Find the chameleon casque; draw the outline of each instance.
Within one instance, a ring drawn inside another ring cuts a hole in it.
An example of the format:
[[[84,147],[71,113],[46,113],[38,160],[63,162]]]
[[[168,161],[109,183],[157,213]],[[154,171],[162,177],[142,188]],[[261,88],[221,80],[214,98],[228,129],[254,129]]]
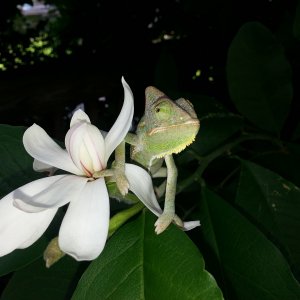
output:
[[[175,213],[175,201],[177,177],[177,169],[172,155],[180,152],[193,142],[200,128],[200,123],[195,112],[192,104],[187,100],[183,98],[173,101],[162,92],[153,86],[148,86],[145,91],[145,112],[139,123],[135,134],[129,132],[125,138],[125,142],[131,144],[130,156],[132,160],[136,162],[145,168],[150,172],[152,177],[167,177],[166,182],[157,190],[160,197],[165,189],[165,198],[163,214],[160,216],[155,224],[157,234],[163,232],[173,220],[179,226],[184,226],[181,220]],[[116,183],[120,191],[124,196],[128,191],[128,182],[125,176],[124,170],[125,158],[125,143],[123,142],[116,150],[116,163],[115,167],[116,173]],[[166,167],[162,167],[165,161]]]

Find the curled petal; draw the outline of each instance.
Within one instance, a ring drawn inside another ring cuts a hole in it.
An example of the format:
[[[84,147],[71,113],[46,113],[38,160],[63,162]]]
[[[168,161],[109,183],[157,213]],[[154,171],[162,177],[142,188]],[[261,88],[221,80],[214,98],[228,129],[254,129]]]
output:
[[[89,124],[85,122],[79,122],[70,128],[66,135],[65,141],[67,149],[75,165],[88,175],[87,176],[91,177],[94,172],[102,170],[106,167],[105,155],[105,151],[104,140],[101,133],[97,127],[93,125]]]
[[[183,229],[184,231],[188,231],[194,229],[194,228],[199,226],[201,225],[199,220],[195,221],[191,221],[183,222]]]
[[[79,261],[86,260],[94,260],[102,251],[106,242],[109,224],[109,198],[105,182],[103,178],[98,179],[87,183],[78,197],[70,202],[68,209],[61,226],[59,234],[59,245],[62,251],[70,255]]]
[[[32,157],[39,161],[43,163],[66,171],[78,175],[83,175],[83,172],[75,166],[68,153],[52,140],[46,132],[38,125],[34,124],[26,130],[23,136],[23,143],[26,150]]]
[[[57,211],[57,208],[51,209],[38,213],[32,213],[34,214],[27,213],[13,206],[13,192],[12,192],[0,200],[0,256],[3,256],[11,252],[16,249],[22,249],[28,247],[38,240],[45,231],[51,222],[54,216]]]
[[[149,210],[157,216],[159,216],[162,214],[162,210],[157,201],[154,191],[151,176],[142,168],[138,166],[131,164],[125,164],[125,173],[127,178],[129,182],[129,188],[144,204]]]
[[[75,198],[80,194],[87,182],[88,178],[71,175],[56,175],[58,176],[48,177],[37,180],[30,184],[17,189],[13,192],[14,204],[15,206],[20,209],[27,212],[37,212],[42,211],[46,209],[63,206]],[[35,193],[36,185],[44,185],[43,189],[37,193]]]
[[[107,134],[105,138],[106,154],[105,158],[107,162],[111,154],[118,145],[122,142],[129,130],[131,126],[134,110],[133,94],[129,86],[126,82],[122,76],[122,82],[124,90],[124,100],[122,108],[120,113],[116,121],[113,126]]]
[[[152,213],[159,217],[163,212],[156,198],[153,188],[151,176],[142,168],[138,166],[131,164],[125,164],[125,173],[130,185],[129,189],[137,196]],[[183,223],[183,230],[186,231],[190,230],[200,225],[200,221],[188,221]]]
[[[34,160],[33,165],[33,169],[38,172],[48,172],[50,177],[51,176],[57,171],[57,168],[54,167],[39,161],[35,159]]]
[[[79,122],[86,121],[84,122],[91,123],[89,118],[87,114],[83,111],[80,109],[79,109],[75,111],[71,119],[70,123],[70,127],[71,127],[75,124]]]

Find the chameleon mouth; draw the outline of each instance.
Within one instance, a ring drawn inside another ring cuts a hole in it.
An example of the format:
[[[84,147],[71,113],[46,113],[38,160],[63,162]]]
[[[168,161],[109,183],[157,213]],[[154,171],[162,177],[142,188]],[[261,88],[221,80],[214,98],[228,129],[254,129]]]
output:
[[[200,123],[198,119],[192,119],[194,120],[189,120],[183,123],[179,124],[175,124],[161,127],[155,128],[154,128],[149,132],[149,136],[153,135],[154,134],[158,133],[162,131],[165,131],[170,128],[174,128],[183,126],[187,125],[189,126],[191,125],[195,127],[200,127]],[[194,141],[195,137],[194,135],[192,142],[191,143]]]
[[[187,140],[183,143],[179,145],[173,149],[169,151],[166,151],[155,156],[155,158],[162,158],[167,155],[176,154],[180,153],[181,152],[188,146],[194,142],[196,137],[196,134],[194,134],[191,138]]]

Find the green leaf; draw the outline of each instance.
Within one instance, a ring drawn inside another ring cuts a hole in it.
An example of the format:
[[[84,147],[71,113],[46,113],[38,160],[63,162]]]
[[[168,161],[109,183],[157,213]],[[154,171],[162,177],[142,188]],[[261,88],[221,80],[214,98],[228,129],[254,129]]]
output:
[[[25,249],[18,249],[7,255],[2,257],[0,257],[0,276],[2,276],[18,269],[34,261],[40,257],[47,246],[49,241],[45,237],[41,237],[39,240],[30,247]]]
[[[205,239],[219,263],[220,272],[225,280],[225,286],[223,290],[230,291],[230,296],[227,295],[228,299],[232,299],[255,300],[259,299],[270,300],[287,299],[291,300],[300,298],[300,286],[293,276],[288,264],[279,250],[251,223],[235,209],[217,195],[206,188],[203,188],[203,194],[201,206],[201,215],[202,231]]]
[[[257,126],[267,131],[278,134],[281,130],[288,113],[293,94],[291,78],[291,67],[284,54],[284,50],[269,30],[261,24],[257,22],[249,22],[241,27],[231,44],[229,50],[227,62],[227,76],[230,95],[237,109],[252,122]]]
[[[82,277],[73,296],[72,300],[98,299],[100,294],[102,299],[175,299],[215,299],[223,299],[222,295],[213,278],[204,268],[204,261],[198,250],[185,233],[173,226],[158,237],[154,232],[155,217],[144,211],[138,218],[122,227],[108,242],[103,252],[98,259],[93,262]]]
[[[240,116],[228,113],[212,113],[201,118],[201,126],[195,141],[191,146],[199,155],[204,155],[210,152],[223,143],[229,138],[242,129],[243,121]]]
[[[299,0],[297,6],[296,10],[294,22],[293,26],[293,30],[294,36],[298,39],[300,39],[300,2]]]
[[[277,173],[286,179],[294,183],[295,185],[300,186],[300,179],[299,175],[300,163],[300,145],[292,143],[287,143],[286,141],[284,149],[280,149],[279,151],[269,151],[263,152],[253,158],[254,162],[272,171]]]
[[[235,202],[242,207],[244,211],[248,214],[268,233],[272,235],[288,254],[293,266],[300,273],[300,189],[296,186],[279,175],[251,162],[246,161],[242,161],[242,166],[240,174],[240,180]]]
[[[0,155],[1,159],[0,170],[0,197],[4,196],[19,187],[29,182],[39,178],[43,175],[34,171],[32,166],[33,160],[26,152],[22,142],[23,134],[26,128],[24,127],[4,125],[0,125]],[[20,268],[34,261],[41,256],[48,243],[50,238],[54,235],[53,231],[57,231],[57,224],[60,224],[61,220],[61,213],[59,212],[53,220],[45,235],[39,239],[34,245],[26,249],[17,250],[5,256],[0,258],[0,275],[4,275]]]
[[[6,300],[10,299],[19,300],[41,299],[46,300],[61,300],[70,299],[78,279],[75,274],[79,271],[80,264],[70,257],[65,257],[49,269],[45,268],[45,262],[41,259],[14,273],[14,274],[7,285],[2,295],[1,300]]]
[[[28,155],[23,145],[22,140],[23,134],[26,128],[22,127],[13,126],[5,125],[0,125],[0,153],[1,157],[0,172],[0,196],[4,196],[16,188],[42,176],[33,170],[32,166],[33,158]]]

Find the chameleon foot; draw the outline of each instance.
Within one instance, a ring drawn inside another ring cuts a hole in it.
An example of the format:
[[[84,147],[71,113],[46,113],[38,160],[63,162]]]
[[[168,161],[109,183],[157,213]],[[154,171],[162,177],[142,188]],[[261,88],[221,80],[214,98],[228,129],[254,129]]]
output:
[[[119,173],[115,176],[116,182],[116,184],[121,194],[124,196],[128,193],[129,187],[129,183],[125,175]]]
[[[155,230],[156,234],[159,234],[166,230],[168,226],[169,226],[171,222],[174,222],[178,227],[183,228],[183,223],[181,219],[176,215],[163,213],[158,219],[155,223]]]

